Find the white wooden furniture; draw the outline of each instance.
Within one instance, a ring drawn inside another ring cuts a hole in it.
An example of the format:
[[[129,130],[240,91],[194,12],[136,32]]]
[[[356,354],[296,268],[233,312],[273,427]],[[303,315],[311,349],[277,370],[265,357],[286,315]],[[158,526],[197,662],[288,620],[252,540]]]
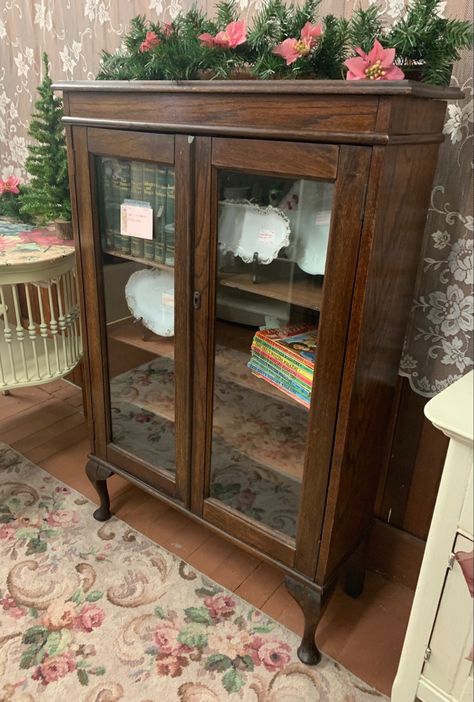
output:
[[[65,376],[79,363],[82,353],[78,300],[75,271],[75,257],[73,243],[62,242],[51,236],[41,237],[32,233],[23,235],[2,237],[0,249],[0,391],[7,392],[14,388],[46,383]]]
[[[461,563],[465,571],[471,569],[472,576],[473,526],[473,371],[442,392],[426,404],[425,413],[432,423],[451,439],[425,552],[398,671],[392,691],[392,702],[412,702],[417,698],[423,702],[473,702],[473,667],[472,660],[473,632],[473,601]]]

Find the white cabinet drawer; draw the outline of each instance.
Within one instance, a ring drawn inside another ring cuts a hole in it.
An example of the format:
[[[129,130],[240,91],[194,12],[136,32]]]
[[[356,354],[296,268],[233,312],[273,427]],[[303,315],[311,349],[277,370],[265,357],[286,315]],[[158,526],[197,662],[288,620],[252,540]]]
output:
[[[436,619],[429,644],[431,651],[429,660],[425,663],[421,677],[443,692],[447,696],[441,699],[460,701],[465,699],[466,686],[472,673],[472,662],[468,660],[472,649],[473,641],[472,599],[460,563],[456,560],[447,575]],[[473,542],[462,535],[458,535],[455,543],[454,552],[471,553],[474,546]]]

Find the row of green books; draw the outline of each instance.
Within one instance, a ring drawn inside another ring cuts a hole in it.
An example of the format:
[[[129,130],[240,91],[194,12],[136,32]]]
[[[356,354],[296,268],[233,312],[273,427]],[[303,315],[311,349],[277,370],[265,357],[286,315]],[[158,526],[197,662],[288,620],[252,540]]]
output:
[[[103,245],[106,251],[117,251],[121,253],[151,260],[164,264],[173,265],[175,248],[174,235],[175,209],[175,182],[173,169],[159,166],[153,163],[105,158],[100,158],[98,165],[98,177],[99,197],[102,204],[101,223]],[[148,203],[153,209],[153,240],[136,237],[122,236],[120,226],[120,209],[123,202],[131,199]]]
[[[289,325],[279,328],[258,330],[254,337],[251,349],[251,358],[248,365],[253,374],[277,388],[306,407],[310,406],[312,384],[314,372],[317,340],[317,328],[313,325],[303,325]]]

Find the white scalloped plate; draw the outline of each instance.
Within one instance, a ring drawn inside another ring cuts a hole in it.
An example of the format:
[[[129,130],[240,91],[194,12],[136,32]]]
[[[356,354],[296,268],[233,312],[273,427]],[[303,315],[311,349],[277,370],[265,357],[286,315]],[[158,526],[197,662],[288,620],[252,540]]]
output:
[[[155,269],[145,269],[134,272],[130,277],[125,288],[125,296],[129,309],[135,318],[142,321],[143,325],[158,335],[168,337],[174,336],[174,276],[172,272]]]
[[[254,253],[258,253],[258,262],[262,264],[268,264],[276,258],[281,248],[288,246],[290,239],[290,221],[280,210],[271,206],[263,207],[244,201],[220,201],[220,208],[218,242],[219,248],[224,253],[231,252],[247,263],[253,262]]]

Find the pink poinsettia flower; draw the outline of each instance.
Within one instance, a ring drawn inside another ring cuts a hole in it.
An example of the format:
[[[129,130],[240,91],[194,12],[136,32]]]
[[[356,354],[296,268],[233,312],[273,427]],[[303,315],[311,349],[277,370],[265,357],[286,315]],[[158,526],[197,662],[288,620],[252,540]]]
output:
[[[322,34],[322,29],[321,25],[313,25],[308,21],[300,32],[300,39],[288,38],[274,48],[271,52],[284,58],[286,65],[290,65],[301,57],[307,56],[316,44],[318,39]]]
[[[225,49],[234,48],[246,41],[246,24],[245,20],[240,20],[229,23],[226,28],[214,37],[209,33],[203,33],[198,37],[202,44],[209,47],[214,47],[214,46]]]
[[[19,194],[19,189],[18,187],[21,180],[17,177],[12,175],[5,180],[0,177],[0,195],[1,195],[7,192],[10,192],[14,194]]]
[[[198,37],[202,44],[208,47],[213,47],[214,45],[214,37],[209,33],[203,33]]]
[[[347,80],[400,80],[404,79],[404,73],[400,68],[394,65],[395,52],[395,48],[384,49],[378,40],[375,40],[373,47],[367,55],[361,48],[355,48],[360,57],[349,58],[344,62],[348,69]]]
[[[225,48],[234,48],[246,41],[246,24],[244,19],[239,21],[235,21],[228,24],[224,31],[219,32],[216,36],[214,40],[215,45]]]
[[[149,51],[155,47],[160,44],[160,40],[156,34],[149,30],[146,34],[145,40],[142,42],[139,49],[142,54]]]

